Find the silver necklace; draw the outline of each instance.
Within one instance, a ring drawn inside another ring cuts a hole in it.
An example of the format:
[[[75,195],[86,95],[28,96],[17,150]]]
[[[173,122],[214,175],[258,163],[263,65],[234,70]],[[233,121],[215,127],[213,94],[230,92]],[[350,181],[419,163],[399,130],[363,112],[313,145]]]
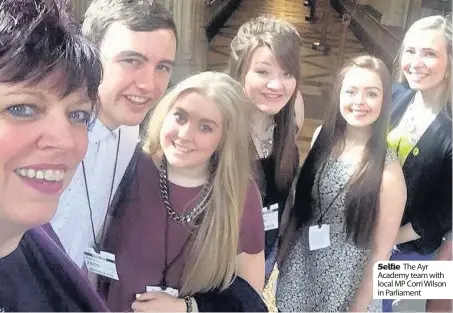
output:
[[[197,205],[192,209],[183,214],[182,216],[173,210],[170,200],[169,189],[168,184],[167,161],[164,155],[161,163],[159,173],[159,184],[161,197],[168,216],[177,223],[182,224],[188,224],[192,221],[202,213],[206,207],[210,199],[212,194],[212,190],[211,177],[203,187],[200,194]]]
[[[269,137],[265,139],[261,139],[256,132],[252,131],[252,132],[254,136],[258,141],[260,145],[260,150],[264,158],[268,158],[271,154],[273,149],[273,136],[275,127],[275,123],[272,123],[270,127],[269,126],[270,131],[268,130],[267,129],[266,133],[270,132],[270,136]]]

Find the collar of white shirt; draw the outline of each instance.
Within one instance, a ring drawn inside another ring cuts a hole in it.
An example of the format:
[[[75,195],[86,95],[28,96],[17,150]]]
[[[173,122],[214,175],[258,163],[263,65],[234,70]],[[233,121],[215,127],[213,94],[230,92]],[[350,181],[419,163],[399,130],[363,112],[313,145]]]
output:
[[[100,141],[106,137],[110,134],[114,135],[115,139],[118,134],[120,128],[116,128],[116,129],[112,131],[110,130],[105,126],[103,124],[99,119],[96,119],[95,123],[89,131],[88,136],[89,143],[96,143]]]

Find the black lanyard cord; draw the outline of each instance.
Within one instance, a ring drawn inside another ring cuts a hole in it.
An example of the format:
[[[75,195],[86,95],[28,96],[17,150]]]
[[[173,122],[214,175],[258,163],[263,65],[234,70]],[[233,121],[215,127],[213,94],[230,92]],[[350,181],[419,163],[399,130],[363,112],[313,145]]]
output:
[[[108,210],[104,218],[101,235],[99,242],[97,242],[96,238],[96,234],[94,226],[93,215],[88,187],[85,166],[82,160],[82,165],[85,187],[86,194],[90,215],[90,219],[94,244],[94,248],[97,253],[100,253],[102,240],[104,235],[105,229],[106,219],[107,221]],[[109,207],[111,203],[111,200],[113,192],[115,178],[116,174],[118,159],[119,151],[121,136],[121,128],[118,133],[117,146],[112,178],[111,183],[110,193],[109,195],[107,207]]]
[[[167,213],[166,216],[166,225],[165,229],[164,250],[164,268],[162,272],[162,278],[160,284],[161,289],[164,290],[168,287],[167,282],[167,276],[168,272],[179,258],[182,256],[191,237],[191,235],[189,234],[183,245],[177,255],[168,263],[168,247],[169,219]]]
[[[343,192],[347,185],[347,183],[345,183],[336,195],[327,208],[324,212],[322,211],[321,200],[320,186],[320,182],[323,178],[323,174],[326,168],[326,166],[328,162],[328,160],[326,160],[323,164],[322,168],[321,169],[317,183],[318,203],[318,207],[321,214],[317,222],[319,228],[321,228],[322,223],[323,219],[326,214],[330,209],[337,199],[342,192]],[[325,171],[327,173],[329,169]]]

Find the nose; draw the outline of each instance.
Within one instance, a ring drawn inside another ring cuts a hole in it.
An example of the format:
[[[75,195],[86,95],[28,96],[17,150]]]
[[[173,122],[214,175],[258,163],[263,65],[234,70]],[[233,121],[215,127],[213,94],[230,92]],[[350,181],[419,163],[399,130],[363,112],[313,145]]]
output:
[[[274,78],[269,81],[268,80],[267,88],[274,90],[279,90],[283,89],[283,85],[280,78],[279,77],[275,77],[277,78]]]
[[[411,61],[411,66],[415,68],[419,68],[423,66],[422,56],[418,53],[417,53],[413,55]]]
[[[178,132],[178,137],[183,140],[186,141],[192,140],[194,136],[195,130],[195,126],[194,126],[189,122],[181,126]]]
[[[135,80],[137,88],[141,90],[142,92],[147,93],[153,92],[156,88],[157,84],[157,74],[153,67],[149,66],[145,67],[140,71],[137,71]]]
[[[359,91],[359,93],[358,91],[354,97],[353,102],[354,100],[354,104],[361,105],[365,102],[365,92]]]
[[[41,135],[38,141],[38,148],[43,149],[56,149],[62,151],[67,151],[73,149],[76,145],[76,139],[73,132],[74,127],[66,117],[67,116],[62,115],[62,116],[52,118],[50,122],[48,119],[42,123],[41,130]],[[87,137],[85,137],[85,147],[87,144]],[[84,127],[82,126],[76,126],[79,127]]]

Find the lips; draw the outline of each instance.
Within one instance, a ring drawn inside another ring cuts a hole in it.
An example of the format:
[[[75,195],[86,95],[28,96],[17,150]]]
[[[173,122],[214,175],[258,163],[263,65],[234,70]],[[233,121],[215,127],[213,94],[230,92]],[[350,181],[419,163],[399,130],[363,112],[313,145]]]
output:
[[[177,150],[175,151],[177,151],[184,154],[190,153],[195,150],[186,147],[182,145],[178,144],[173,141],[172,142],[173,147]]]
[[[40,164],[36,165],[16,168],[14,172],[27,186],[32,188],[44,194],[53,194],[57,193],[61,191],[63,187],[63,181],[67,171],[67,166],[63,165]]]
[[[364,110],[358,110],[350,109],[350,111],[354,116],[355,117],[362,117],[366,116],[369,112],[370,111]]]
[[[409,77],[410,79],[416,81],[420,81],[429,76],[429,74],[428,73],[413,71],[408,71]]]
[[[134,95],[125,95],[124,97],[130,102],[137,105],[142,105],[149,101],[151,99],[148,97],[146,97]]]
[[[279,94],[272,94],[266,93],[262,93],[262,96],[268,100],[271,101],[281,100],[279,99],[283,97],[283,95]]]

